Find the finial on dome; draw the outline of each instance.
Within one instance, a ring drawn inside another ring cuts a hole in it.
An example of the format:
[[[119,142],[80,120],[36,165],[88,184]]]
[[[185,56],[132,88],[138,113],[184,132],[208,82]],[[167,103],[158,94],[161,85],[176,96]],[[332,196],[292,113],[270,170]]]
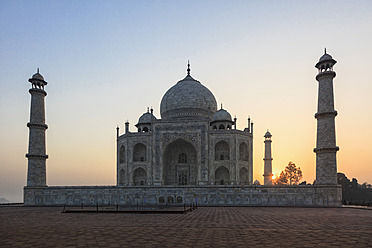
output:
[[[190,70],[191,72],[190,68],[190,64],[188,59],[188,66],[187,64],[188,68],[187,71],[187,75],[190,75]]]
[[[326,50],[326,46],[324,49],[324,54],[327,54]]]
[[[147,107],[147,113],[149,113],[149,107]]]
[[[221,102],[221,109],[223,109],[223,106]]]
[[[39,73],[39,68],[37,68],[37,73]]]

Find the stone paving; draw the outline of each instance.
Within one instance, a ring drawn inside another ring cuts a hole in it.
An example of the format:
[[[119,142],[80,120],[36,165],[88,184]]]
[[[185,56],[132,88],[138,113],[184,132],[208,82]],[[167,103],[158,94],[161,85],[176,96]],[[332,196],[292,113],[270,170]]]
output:
[[[297,208],[255,207],[210,207],[200,208],[188,214],[114,214],[78,213],[71,214],[61,213],[62,208],[52,207],[0,207],[0,247],[102,247],[106,248],[121,247],[372,247],[372,211],[346,208]]]

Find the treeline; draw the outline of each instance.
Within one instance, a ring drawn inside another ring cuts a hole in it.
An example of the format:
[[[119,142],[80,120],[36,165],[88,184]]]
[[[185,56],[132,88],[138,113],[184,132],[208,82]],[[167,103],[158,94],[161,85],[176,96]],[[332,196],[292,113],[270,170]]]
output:
[[[368,206],[372,206],[372,188],[371,184],[367,184],[366,182],[362,184],[359,184],[357,179],[355,178],[354,178],[350,181],[346,176],[344,173],[337,173],[338,185],[339,183],[342,187],[342,200],[344,205],[355,205]]]

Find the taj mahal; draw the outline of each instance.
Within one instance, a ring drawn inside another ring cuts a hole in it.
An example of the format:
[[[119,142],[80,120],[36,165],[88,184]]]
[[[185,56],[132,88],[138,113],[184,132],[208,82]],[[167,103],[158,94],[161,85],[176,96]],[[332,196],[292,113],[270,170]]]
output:
[[[260,185],[253,179],[253,122],[248,118],[246,127],[242,130],[237,129],[236,120],[222,105],[218,108],[216,99],[210,90],[191,76],[190,64],[188,64],[186,76],[171,87],[162,98],[160,106],[160,118],[154,115],[152,107],[140,116],[136,125],[137,132],[129,132],[129,122],[125,122],[125,129],[123,133],[117,127],[117,143],[116,186],[46,186],[46,149],[45,132],[48,127],[45,122],[45,98],[47,94],[45,90],[47,83],[39,71],[29,79],[31,99],[30,121],[27,125],[29,129],[29,140],[27,186],[24,187],[24,205],[38,205],[123,204],[188,204],[196,201],[199,205],[212,206],[324,206],[332,207],[341,205],[341,189],[337,182],[337,169],[336,154],[338,150],[335,137],[335,118],[338,113],[334,110],[333,79],[337,74],[332,70],[336,61],[325,51],[315,66],[318,70],[316,77],[318,84],[318,111],[315,115],[317,122],[316,167],[316,183],[312,185],[272,185],[272,172],[271,135],[269,131],[262,135],[266,153],[263,156],[264,184]]]
[[[140,117],[136,125],[138,132],[132,133],[128,131],[128,121],[126,125],[125,133],[117,138],[118,157],[117,162],[117,177],[118,186],[136,185],[252,185],[252,138],[253,122],[244,130],[236,130],[236,119],[232,120],[231,115],[222,108],[218,110],[216,100],[212,92],[191,76],[188,64],[187,76],[172,87],[163,96],[160,107],[161,119],[154,116],[152,109]]]

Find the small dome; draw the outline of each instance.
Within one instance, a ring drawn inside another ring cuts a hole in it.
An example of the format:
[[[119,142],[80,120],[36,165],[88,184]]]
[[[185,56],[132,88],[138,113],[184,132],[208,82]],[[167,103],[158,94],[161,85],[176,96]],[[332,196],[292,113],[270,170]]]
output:
[[[264,136],[266,138],[268,138],[272,137],[271,133],[268,131],[267,131]]]
[[[260,185],[260,182],[257,180],[255,180],[254,183],[254,185]]]
[[[152,114],[148,112],[144,113],[140,118],[139,117],[138,124],[147,124],[152,122],[152,121],[156,120],[156,117]]]
[[[214,113],[212,117],[212,122],[219,121],[227,121],[232,122],[232,118],[230,114],[225,110],[221,108],[221,109]]]

